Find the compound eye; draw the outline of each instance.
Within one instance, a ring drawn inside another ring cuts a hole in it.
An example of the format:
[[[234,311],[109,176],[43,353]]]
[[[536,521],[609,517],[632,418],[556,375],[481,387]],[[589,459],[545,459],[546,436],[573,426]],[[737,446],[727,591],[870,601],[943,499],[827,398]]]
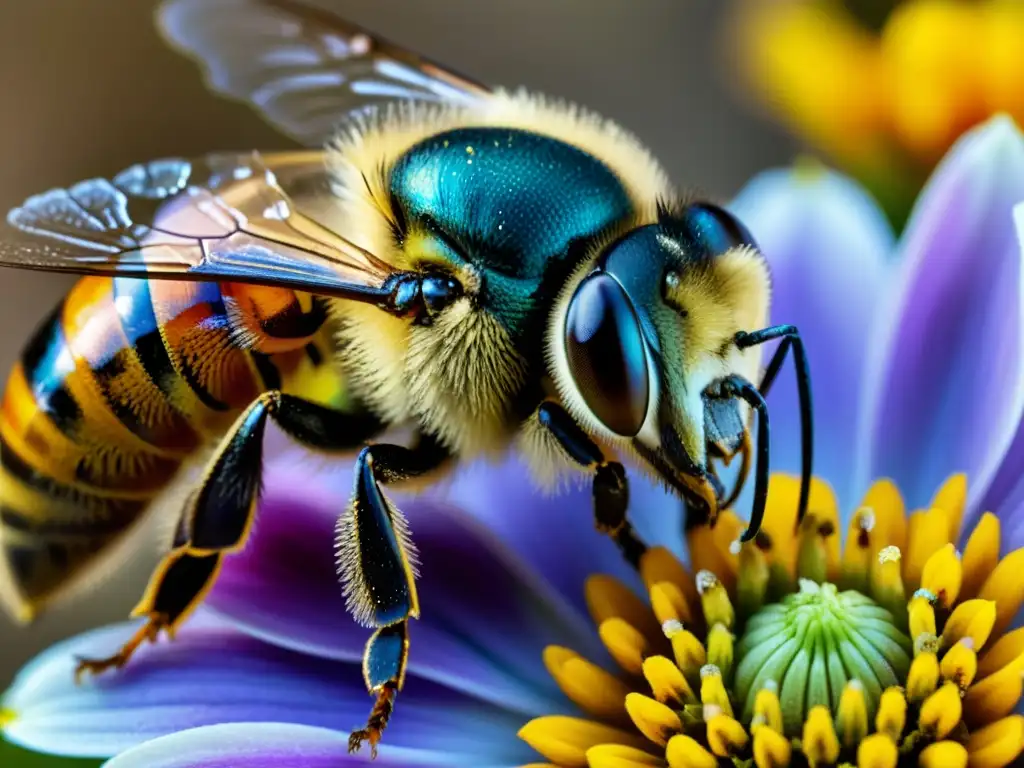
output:
[[[569,371],[588,408],[611,431],[623,437],[633,437],[640,431],[646,416],[649,397],[649,377],[645,348],[638,319],[630,301],[621,285],[608,274],[599,272],[588,277],[579,285],[571,301],[566,319],[565,340]]]
[[[710,258],[721,254],[733,248],[741,246],[757,247],[752,235],[746,227],[732,214],[720,207],[710,203],[696,203],[686,206],[684,216],[694,244],[700,256]]]

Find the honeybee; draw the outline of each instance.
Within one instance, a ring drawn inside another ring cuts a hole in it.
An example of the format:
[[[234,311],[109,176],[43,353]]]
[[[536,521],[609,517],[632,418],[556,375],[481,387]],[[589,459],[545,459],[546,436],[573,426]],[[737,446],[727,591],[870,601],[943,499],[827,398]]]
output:
[[[806,508],[811,472],[811,397],[806,356],[796,327],[769,326],[769,272],[748,230],[721,206],[680,196],[652,155],[628,131],[583,109],[521,91],[493,90],[324,12],[287,0],[168,0],[158,18],[170,42],[203,65],[212,90],[251,103],[271,124],[314,150],[161,159],[31,197],[11,212],[0,245],[0,265],[84,275],[31,339],[9,377],[0,413],[0,590],[9,609],[24,620],[82,588],[203,449],[212,449],[200,483],[177,508],[172,540],[134,613],[146,620],[132,640],[107,659],[82,660],[78,674],[123,666],[141,643],[174,631],[209,591],[225,556],[244,547],[257,505],[267,419],[308,448],[331,454],[357,453],[353,494],[336,527],[339,573],[350,614],[373,630],[364,654],[364,681],[375,700],[367,724],[350,736],[353,752],[368,741],[374,754],[403,683],[409,651],[409,620],[419,616],[412,541],[403,516],[380,486],[438,477],[458,461],[520,449],[543,477],[553,468],[591,476],[596,523],[635,565],[646,548],[627,520],[628,488],[622,460],[632,459],[679,494],[695,517],[711,523],[733,500],[756,457],[754,504],[745,539],[755,536],[764,512],[769,465],[768,390],[789,351],[796,364],[803,425],[801,516]],[[741,457],[740,481],[730,494],[719,479],[713,462]],[[393,427],[411,427],[410,445],[373,441]],[[759,344],[782,340],[762,373]]]

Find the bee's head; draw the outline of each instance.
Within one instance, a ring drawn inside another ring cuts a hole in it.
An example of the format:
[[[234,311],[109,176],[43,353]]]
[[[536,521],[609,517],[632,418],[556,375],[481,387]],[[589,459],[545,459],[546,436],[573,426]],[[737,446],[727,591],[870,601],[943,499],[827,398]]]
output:
[[[603,247],[570,282],[559,305],[549,339],[556,383],[570,411],[592,435],[607,444],[630,448],[658,477],[687,496],[718,505],[708,473],[708,443],[716,439],[705,426],[706,393],[715,382],[732,373],[754,378],[759,361],[756,351],[740,351],[733,341],[738,331],[762,327],[767,317],[769,288],[767,270],[747,229],[733,215],[710,203],[694,203],[659,209],[658,222],[636,227]],[[737,402],[735,409],[736,423],[746,424],[747,410]]]

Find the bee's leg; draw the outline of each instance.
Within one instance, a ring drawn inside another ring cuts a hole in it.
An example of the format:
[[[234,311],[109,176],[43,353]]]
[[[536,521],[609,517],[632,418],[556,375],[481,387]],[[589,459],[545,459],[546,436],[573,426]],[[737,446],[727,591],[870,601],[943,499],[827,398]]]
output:
[[[213,584],[225,554],[240,550],[244,545],[252,524],[259,496],[263,453],[263,438],[267,420],[271,418],[295,439],[308,447],[325,451],[351,451],[379,432],[382,426],[377,418],[362,414],[348,414],[272,390],[258,397],[237,420],[216,451],[205,473],[201,488],[191,496],[182,513],[170,551],[156,568],[142,599],[131,615],[147,617],[147,623],[115,654],[105,659],[80,659],[75,677],[123,666],[145,641],[155,641],[163,630],[171,635],[201,602]]]
[[[813,408],[809,365],[805,349],[797,328],[791,325],[779,325],[752,332],[741,332],[736,335],[735,342],[738,348],[743,349],[759,345],[774,339],[781,339],[766,369],[758,390],[762,397],[766,397],[788,353],[792,350],[795,367],[800,409],[802,466],[801,471],[801,485],[797,521],[798,527],[806,512],[809,499],[811,480],[813,472]]]
[[[352,733],[349,742],[349,752],[357,752],[363,742],[369,742],[373,757],[393,709],[395,697],[403,684],[408,654],[408,619],[420,616],[415,580],[416,556],[403,515],[381,492],[380,485],[420,476],[441,466],[449,457],[449,452],[433,439],[423,437],[411,448],[386,444],[365,447],[357,459],[353,496],[345,513],[338,522],[336,546],[340,573],[349,610],[359,623],[377,628],[366,646],[363,662],[364,678],[368,690],[376,699],[366,726]]]
[[[626,560],[634,566],[639,568],[639,561],[647,547],[637,536],[627,517],[629,497],[628,481],[623,467],[620,463],[607,460],[598,446],[560,405],[547,400],[539,406],[537,413],[538,420],[555,437],[571,459],[580,465],[594,472],[593,485],[593,498],[595,521],[598,529],[611,537]]]

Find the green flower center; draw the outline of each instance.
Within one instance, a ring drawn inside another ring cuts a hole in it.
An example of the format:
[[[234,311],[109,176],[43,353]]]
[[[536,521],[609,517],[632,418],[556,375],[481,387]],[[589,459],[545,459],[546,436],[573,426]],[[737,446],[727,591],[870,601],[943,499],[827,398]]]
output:
[[[766,605],[749,618],[736,649],[737,664],[733,686],[736,703],[742,704],[741,721],[751,721],[757,693],[766,687],[777,687],[786,736],[799,736],[808,712],[819,704],[837,714],[844,688],[854,680],[862,687],[870,718],[874,718],[882,692],[906,679],[912,657],[911,640],[894,625],[892,613],[854,589],[840,592],[834,584],[801,579],[798,592],[786,595],[779,602]]]

